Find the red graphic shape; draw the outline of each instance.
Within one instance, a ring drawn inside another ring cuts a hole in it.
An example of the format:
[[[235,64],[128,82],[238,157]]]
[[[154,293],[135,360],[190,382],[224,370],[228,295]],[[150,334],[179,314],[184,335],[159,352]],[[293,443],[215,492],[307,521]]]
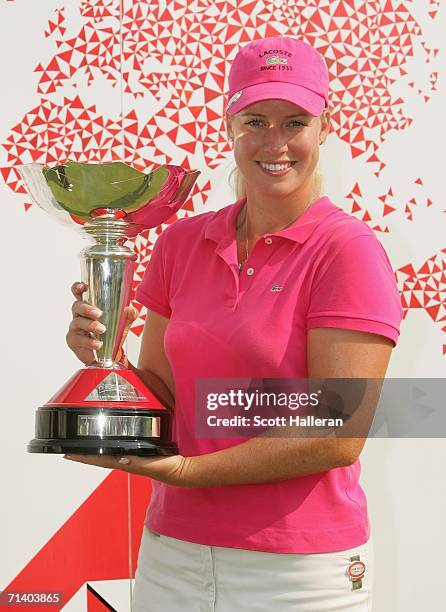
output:
[[[126,579],[134,576],[146,509],[151,493],[151,480],[140,476],[130,475],[131,523],[131,534],[129,534],[128,499],[128,474],[115,469],[104,480],[42,548],[4,590],[11,592],[62,592],[64,606],[87,581]],[[38,605],[41,612],[54,612],[54,606]],[[20,610],[34,612],[36,606],[21,606]],[[131,567],[129,567],[129,545],[131,545]],[[6,611],[12,608],[2,606]]]
[[[53,21],[51,20],[48,21],[48,28],[45,32],[45,37],[49,37],[56,31],[63,37],[66,31],[66,27],[64,27],[65,19],[64,12],[64,8],[55,10],[55,17]]]
[[[96,592],[91,586],[92,585],[87,585],[87,612],[116,612],[116,610],[109,604],[105,601],[103,597]]]
[[[446,331],[444,324],[446,320],[446,248],[439,253],[435,254],[431,257],[417,270],[410,264],[405,265],[397,270],[397,277],[402,288],[402,294],[401,298],[405,317],[410,309],[423,309],[433,321],[443,325],[442,331]],[[444,349],[446,345],[443,345],[443,354],[445,354]]]

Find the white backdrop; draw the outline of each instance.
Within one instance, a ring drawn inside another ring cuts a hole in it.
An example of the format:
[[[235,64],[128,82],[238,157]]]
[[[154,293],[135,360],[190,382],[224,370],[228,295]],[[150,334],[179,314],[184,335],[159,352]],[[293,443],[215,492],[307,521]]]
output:
[[[0,163],[4,179],[0,184],[3,219],[2,248],[3,398],[0,449],[2,500],[0,507],[0,590],[10,584],[30,562],[34,582],[20,588],[36,590],[42,568],[39,552],[61,528],[66,555],[58,574],[46,581],[54,591],[68,591],[63,576],[75,571],[69,560],[77,546],[98,557],[97,545],[79,525],[72,541],[63,530],[91,494],[97,497],[107,475],[102,470],[64,462],[57,456],[28,455],[24,449],[33,435],[34,413],[79,366],[64,344],[72,300],[68,288],[79,276],[78,254],[83,245],[77,234],[53,222],[22,193],[12,168],[20,162],[122,158],[139,166],[170,161],[202,170],[197,189],[182,215],[217,209],[235,200],[227,178],[233,165],[222,128],[225,63],[246,40],[276,32],[304,37],[326,54],[332,78],[334,129],[320,153],[326,193],[340,206],[369,222],[386,248],[398,278],[406,313],[398,346],[394,351],[388,377],[444,377],[446,370],[446,231],[443,167],[445,136],[445,5],[438,1],[305,2],[295,1],[218,2],[179,0],[175,3],[107,0],[84,1],[43,0],[38,3],[15,0],[0,5],[2,106],[0,125]],[[375,542],[376,612],[413,612],[442,609],[445,496],[443,468],[446,457],[444,439],[385,440],[368,440],[362,456],[362,483],[367,492]],[[78,567],[79,589],[71,587],[67,610],[86,610],[86,582],[121,612],[128,609],[128,574],[92,570],[84,579]],[[126,488],[106,501],[112,515],[127,510]],[[156,233],[139,239],[139,279]],[[127,352],[136,361],[144,312],[129,338]],[[94,525],[107,520],[92,511],[88,520]],[[425,285],[438,280],[436,296]]]

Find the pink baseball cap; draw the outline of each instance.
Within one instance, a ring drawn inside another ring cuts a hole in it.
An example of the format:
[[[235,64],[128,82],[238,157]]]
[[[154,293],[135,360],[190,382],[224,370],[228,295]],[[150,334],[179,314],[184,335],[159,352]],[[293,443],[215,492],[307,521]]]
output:
[[[328,94],[329,78],[327,66],[322,55],[306,42],[290,37],[278,36],[255,40],[239,50],[230,68],[228,100],[226,111],[229,115],[235,114],[251,104],[268,99],[277,99],[286,100],[301,107],[313,116],[319,116],[328,104]]]

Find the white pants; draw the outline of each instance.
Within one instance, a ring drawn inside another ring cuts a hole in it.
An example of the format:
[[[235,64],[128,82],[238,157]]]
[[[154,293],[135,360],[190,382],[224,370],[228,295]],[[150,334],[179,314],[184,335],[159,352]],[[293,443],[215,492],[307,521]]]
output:
[[[370,612],[373,556],[372,542],[342,552],[313,554],[282,554],[203,545],[188,542],[156,534],[144,528],[135,580],[132,608],[134,612]],[[347,572],[351,555],[359,554],[366,567],[361,589],[354,590]]]

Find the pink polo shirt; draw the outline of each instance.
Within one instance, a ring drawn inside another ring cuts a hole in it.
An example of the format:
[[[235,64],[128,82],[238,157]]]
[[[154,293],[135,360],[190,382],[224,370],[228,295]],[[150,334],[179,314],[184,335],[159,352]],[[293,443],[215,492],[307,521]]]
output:
[[[183,455],[190,456],[213,452],[242,442],[234,439],[198,439],[195,435],[195,379],[200,378],[272,378],[307,377],[307,329],[331,327],[364,331],[388,337],[396,344],[403,311],[393,272],[383,247],[369,227],[332,203],[328,197],[321,197],[291,226],[275,234],[266,234],[256,244],[240,275],[238,270],[235,234],[236,217],[244,204],[244,199],[222,209],[177,221],[166,229],[157,240],[148,268],[137,292],[137,299],[149,309],[170,319],[165,336],[165,349],[173,372],[176,398],[174,435]],[[147,515],[147,526],[158,533],[201,544],[283,553],[312,553],[337,551],[363,544],[370,536],[365,494],[359,484],[360,460],[352,465],[276,483],[199,488],[179,488],[153,481],[153,492]],[[272,290],[273,285],[280,285],[281,291]]]

